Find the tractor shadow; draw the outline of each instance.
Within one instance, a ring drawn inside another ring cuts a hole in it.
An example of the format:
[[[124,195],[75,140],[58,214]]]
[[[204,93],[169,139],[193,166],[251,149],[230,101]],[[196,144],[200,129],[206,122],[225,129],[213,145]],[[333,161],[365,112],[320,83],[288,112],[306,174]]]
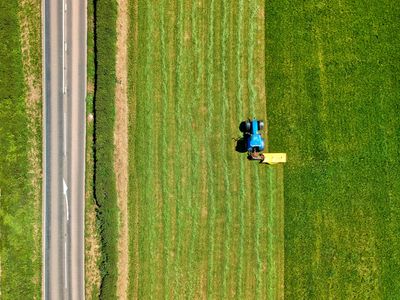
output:
[[[245,137],[242,137],[238,138],[234,138],[235,142],[236,140],[236,144],[235,148],[236,152],[243,153],[247,153],[247,146],[246,139]]]
[[[247,151],[247,139],[249,136],[249,131],[248,124],[246,124],[246,121],[242,121],[239,126],[239,130],[243,133],[243,136],[237,138],[233,138],[236,142],[235,150],[240,153],[246,153]]]
[[[247,127],[249,126],[245,123],[249,123],[245,121],[242,121],[239,126],[239,130],[244,133],[249,131],[250,128]]]
[[[247,151],[247,142],[246,142],[250,134],[249,135],[250,128],[247,126],[249,125],[248,123],[250,122],[242,121],[239,126],[239,130],[243,133],[243,136],[237,138],[233,138],[236,142],[235,150],[240,153],[246,153]]]

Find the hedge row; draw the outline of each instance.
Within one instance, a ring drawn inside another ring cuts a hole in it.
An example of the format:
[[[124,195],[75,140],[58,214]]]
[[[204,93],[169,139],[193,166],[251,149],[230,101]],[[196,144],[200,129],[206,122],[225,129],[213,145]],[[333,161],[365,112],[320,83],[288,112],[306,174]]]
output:
[[[95,125],[94,132],[94,160],[95,164],[94,177],[94,191],[97,207],[98,226],[101,239],[101,276],[100,299],[116,299],[117,264],[118,211],[114,169],[113,168],[113,144],[115,109],[114,105],[116,76],[115,74],[116,30],[117,4],[115,0],[94,0],[95,52],[95,81],[94,104]]]

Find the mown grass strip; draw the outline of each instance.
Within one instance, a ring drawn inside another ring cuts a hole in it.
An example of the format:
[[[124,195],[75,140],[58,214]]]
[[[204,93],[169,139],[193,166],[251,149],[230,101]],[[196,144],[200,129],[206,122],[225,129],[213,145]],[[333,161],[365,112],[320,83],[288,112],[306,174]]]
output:
[[[207,150],[207,168],[209,176],[208,177],[208,207],[210,211],[208,215],[208,259],[207,282],[207,297],[212,297],[214,277],[214,263],[215,223],[216,211],[215,207],[214,180],[214,166],[210,149]],[[213,132],[213,128],[212,124],[213,120],[213,111],[214,107],[213,100],[213,85],[214,71],[213,72],[214,50],[214,0],[211,0],[208,23],[209,25],[207,35],[207,45],[208,43],[206,60],[207,94],[207,101],[208,113],[206,125],[206,135],[205,140],[210,142]]]
[[[274,260],[274,256],[276,249],[275,245],[276,241],[275,233],[277,229],[276,226],[276,201],[278,201],[276,193],[276,185],[277,183],[275,179],[276,175],[275,168],[270,166],[267,174],[268,178],[269,194],[270,196],[268,208],[268,232],[267,241],[268,239],[267,247],[268,251],[267,260],[267,279],[268,287],[267,291],[269,300],[275,298],[277,285],[276,268],[276,263]]]
[[[163,238],[164,242],[163,255],[163,262],[164,280],[163,285],[165,298],[169,300],[170,284],[170,266],[171,262],[170,258],[171,244],[171,229],[170,206],[170,201],[168,185],[168,165],[166,160],[168,147],[167,138],[167,134],[169,130],[169,123],[167,120],[169,103],[168,90],[168,84],[169,80],[167,58],[167,39],[165,27],[165,7],[166,3],[164,0],[160,5],[160,35],[162,74],[162,113],[161,111],[162,124],[161,143],[162,147],[161,151],[162,161],[161,183],[162,187],[163,209],[163,226],[164,233]]]
[[[244,247],[245,227],[244,204],[246,195],[245,190],[244,165],[245,162],[242,160],[240,161],[239,178],[239,230],[240,228],[239,237],[238,262],[237,282],[236,289],[236,294],[239,300],[241,299],[243,294],[243,283]],[[241,66],[242,62],[241,56],[241,52],[243,48],[242,32],[243,28],[243,7],[244,5],[243,0],[239,0],[238,4],[237,39],[236,64],[237,87],[236,100],[236,104],[237,120],[243,120],[243,88],[241,74],[242,76],[242,70]]]
[[[230,126],[243,118],[244,103],[248,104],[247,89],[247,36],[248,6],[230,11],[229,1],[218,3],[214,1],[202,2],[194,1],[152,6],[156,11],[153,16],[153,31],[149,33],[145,10],[140,10],[137,29],[140,37],[137,46],[141,63],[136,67],[137,83],[140,88],[135,114],[137,127],[134,134],[138,146],[134,154],[137,167],[134,171],[137,177],[141,200],[139,205],[141,225],[138,234],[142,250],[138,261],[140,293],[138,297],[146,297],[152,290],[156,299],[162,291],[164,298],[179,297],[198,298],[251,297],[255,294],[253,273],[255,269],[254,198],[248,201],[247,197],[255,187],[254,181],[245,180],[245,160],[237,161],[233,151],[228,153]],[[155,227],[163,242],[153,244],[162,246],[150,251],[152,255],[144,255],[144,249],[149,249],[149,213],[159,213],[159,206],[153,207],[147,194],[141,190],[150,189],[147,166],[148,153],[143,151],[144,139],[143,129],[147,124],[145,115],[151,108],[140,101],[147,101],[146,72],[150,72],[151,88],[156,100],[160,94],[160,102],[153,104],[158,108],[150,113],[160,120],[161,126],[152,127],[156,140],[150,139],[150,147],[166,147],[156,152],[160,156],[153,171],[156,187],[161,180],[161,192],[163,199],[163,221]],[[152,256],[156,260],[163,259],[163,280],[158,280],[161,276],[156,274],[156,287],[151,288],[150,272],[158,272],[152,265]],[[242,11],[241,30],[241,45],[238,52],[232,37],[237,35],[235,26],[238,9]],[[156,40],[151,51],[159,48],[159,54],[153,54],[150,70],[146,70],[147,42],[149,36]],[[237,271],[240,259],[242,264],[240,288],[236,285]],[[221,122],[225,122],[218,132],[214,129]],[[235,289],[240,289],[240,297],[235,293]],[[240,224],[233,221],[238,217]],[[240,96],[235,94],[239,88]]]
[[[147,25],[146,28],[146,43],[145,47],[146,51],[144,72],[145,84],[145,99],[144,103],[145,111],[144,120],[148,132],[153,132],[154,124],[155,121],[153,117],[154,115],[155,105],[153,105],[154,94],[153,75],[152,68],[154,55],[153,26],[154,22],[153,18],[154,10],[151,0],[150,2],[146,2],[146,12],[145,16]],[[141,257],[145,257],[148,255],[155,255],[156,253],[154,244],[156,240],[155,225],[156,200],[154,196],[155,195],[154,186],[154,169],[151,159],[143,161],[146,172],[146,180],[148,184],[143,190],[144,191],[143,198],[139,201],[146,201],[146,205],[141,206],[147,223],[146,227],[141,227],[145,230],[141,232],[147,234],[148,247],[141,247]],[[152,297],[155,295],[156,270],[154,269],[157,264],[153,261],[146,266],[149,268],[142,271],[148,272],[150,282],[143,287],[149,287],[149,290],[143,289],[143,294]],[[150,157],[154,157],[154,147],[148,147],[149,138],[143,130],[141,139],[142,145],[142,150],[147,151]]]
[[[100,299],[111,299],[116,297],[117,263],[118,213],[114,168],[114,151],[112,142],[114,135],[114,127],[115,109],[114,105],[115,83],[115,56],[117,5],[114,0],[97,0],[94,5],[95,41],[95,80],[94,103],[94,159],[95,163],[94,186],[94,191],[97,207],[97,215],[99,222],[99,230],[101,238],[101,262],[100,266],[101,274]]]
[[[247,51],[248,65],[248,80],[247,84],[249,88],[249,111],[251,117],[255,117],[256,109],[257,92],[254,85],[254,79],[255,81],[254,73],[255,75],[254,66],[254,54],[255,38],[257,27],[256,17],[257,9],[257,5],[256,1],[252,1],[249,8],[250,10],[249,23],[248,21],[249,27],[249,35]]]
[[[249,21],[250,27],[249,33],[248,52],[248,84],[250,93],[249,94],[249,100],[250,114],[255,117],[255,108],[257,104],[257,93],[254,82],[255,78],[254,59],[254,54],[255,38],[257,27],[256,17],[257,9],[257,4],[254,0],[249,7],[250,11]],[[256,285],[255,289],[256,293],[256,299],[260,299],[260,294],[262,287],[262,265],[260,253],[260,229],[262,225],[261,222],[261,205],[260,192],[258,188],[255,191],[255,230],[254,234],[255,240],[255,244],[254,248],[256,259],[256,269],[255,271]],[[253,173],[253,179],[256,187],[260,185],[259,170],[255,169]]]
[[[196,265],[195,263],[197,259],[195,257],[196,246],[198,243],[200,220],[200,211],[199,204],[192,202],[199,197],[199,186],[198,182],[200,178],[199,170],[200,166],[200,153],[196,150],[200,148],[199,138],[195,134],[191,134],[191,143],[192,145],[191,150],[192,154],[191,167],[191,177],[194,183],[191,192],[190,215],[192,219],[192,225],[191,234],[189,242],[189,249],[188,258],[189,262],[188,266],[189,274],[189,279],[188,298],[193,300],[195,290],[197,290],[195,283],[196,274],[192,271]],[[194,91],[194,98],[191,104],[190,119],[192,120],[194,116],[198,113],[198,104],[201,99],[201,87],[200,87],[203,74],[203,65],[201,62],[201,53],[199,31],[197,22],[199,21],[197,5],[198,1],[194,0],[192,1],[191,18],[191,26],[194,49],[194,55],[193,59],[196,61]]]
[[[179,0],[177,4],[176,42],[176,52],[175,83],[176,98],[175,99],[175,114],[176,130],[178,133],[176,139],[176,146],[181,155],[183,154],[181,150],[183,145],[182,138],[184,127],[183,129],[182,103],[184,94],[183,93],[184,86],[183,77],[183,65],[184,61],[183,54],[183,29],[184,23],[183,0]],[[175,208],[176,212],[176,248],[175,250],[176,254],[174,268],[175,283],[174,284],[174,296],[180,291],[182,282],[181,279],[182,269],[180,263],[181,263],[183,230],[183,211],[184,207],[182,204],[183,193],[181,184],[182,174],[182,163],[181,159],[177,159],[174,164],[174,173],[177,179],[175,182],[176,196],[176,204]]]
[[[141,265],[139,257],[140,229],[140,223],[141,223],[139,211],[140,188],[141,184],[139,180],[137,156],[138,151],[137,138],[138,102],[141,98],[138,91],[140,86],[139,73],[139,68],[142,64],[139,60],[139,51],[141,50],[139,46],[139,18],[142,14],[137,0],[129,2],[130,25],[129,34],[128,61],[129,65],[128,74],[128,100],[129,122],[128,132],[129,134],[129,188],[128,192],[129,226],[129,251],[130,255],[129,264],[129,288],[128,296],[130,299],[135,298],[139,298],[139,282]]]
[[[227,287],[227,282],[229,273],[231,249],[230,250],[231,237],[232,215],[231,200],[231,189],[229,177],[229,172],[228,168],[227,155],[223,155],[223,167],[224,185],[226,193],[226,199],[225,203],[226,209],[224,231],[225,238],[223,248],[223,279],[222,288],[223,298],[226,299],[228,290]],[[227,17],[229,12],[228,8],[228,4],[226,0],[224,0],[222,4],[222,37],[221,41],[222,81],[222,109],[221,120],[223,125],[222,128],[222,136],[225,137],[227,134],[226,125],[227,127],[227,112],[229,107],[229,103],[227,87],[227,75],[228,71],[227,64],[228,59],[227,55],[228,37],[228,26]],[[222,138],[221,145],[222,149],[226,149],[226,139]]]

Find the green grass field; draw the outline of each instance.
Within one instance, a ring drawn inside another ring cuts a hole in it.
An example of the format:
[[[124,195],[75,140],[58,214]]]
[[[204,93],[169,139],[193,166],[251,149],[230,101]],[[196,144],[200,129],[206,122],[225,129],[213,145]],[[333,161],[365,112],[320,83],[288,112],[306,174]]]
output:
[[[225,298],[250,299],[276,295],[282,296],[283,257],[282,248],[282,223],[276,217],[283,211],[282,184],[277,184],[277,180],[282,180],[282,170],[247,162],[245,156],[235,152],[235,138],[240,135],[238,123],[249,116],[266,117],[264,35],[265,37],[264,1],[240,1],[236,3],[229,1],[162,1],[158,4],[132,1],[130,6],[131,22],[129,55],[130,163],[129,204],[130,226],[130,298],[154,297],[199,299],[209,297],[218,299]]]
[[[399,7],[394,1],[268,1],[266,5],[266,86],[270,147],[271,151],[287,151],[289,160],[285,172],[285,298],[292,299],[397,299],[400,294],[400,186],[399,181],[400,113],[400,42]]]
[[[0,6],[0,147],[0,299],[28,299],[39,298],[41,285],[40,274],[40,211],[37,197],[40,192],[40,186],[32,186],[32,182],[40,185],[40,179],[31,179],[41,170],[32,170],[28,160],[28,156],[40,157],[40,147],[34,149],[32,142],[36,137],[32,138],[32,134],[40,125],[40,115],[27,115],[36,109],[35,108],[27,112],[26,105],[27,90],[24,79],[23,59],[31,59],[30,64],[34,70],[30,70],[31,80],[40,85],[36,80],[38,73],[40,79],[40,48],[36,49],[24,57],[22,52],[21,45],[20,16],[26,18],[29,24],[41,21],[35,15],[40,9],[34,3],[19,6],[18,2],[8,1],[1,1]],[[26,37],[34,48],[38,37],[33,29]],[[38,139],[40,144],[40,133]]]

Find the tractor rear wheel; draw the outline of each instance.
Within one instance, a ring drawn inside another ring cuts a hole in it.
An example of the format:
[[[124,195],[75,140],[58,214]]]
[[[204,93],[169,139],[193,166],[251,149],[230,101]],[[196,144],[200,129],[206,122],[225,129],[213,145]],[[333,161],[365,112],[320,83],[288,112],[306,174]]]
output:
[[[251,122],[249,121],[245,121],[246,127],[246,132],[250,132],[251,130]]]
[[[240,123],[239,129],[241,132],[246,133],[250,132],[251,124],[249,121],[244,121]]]
[[[261,119],[259,122],[258,120],[258,126],[259,130],[263,130],[264,128],[264,123]]]

